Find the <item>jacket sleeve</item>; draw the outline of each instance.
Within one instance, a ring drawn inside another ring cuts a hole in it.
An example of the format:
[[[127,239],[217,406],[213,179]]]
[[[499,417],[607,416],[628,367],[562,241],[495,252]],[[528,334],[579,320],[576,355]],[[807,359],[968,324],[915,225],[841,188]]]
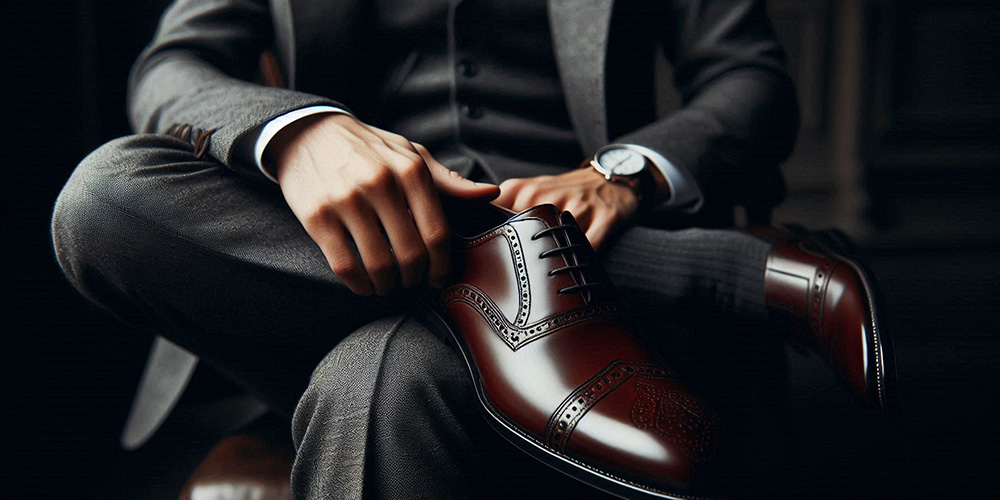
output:
[[[672,3],[664,49],[673,66],[675,84],[682,95],[683,106],[671,114],[618,138],[614,142],[639,144],[659,152],[676,166],[688,170],[704,193],[706,203],[740,203],[769,198],[765,203],[776,204],[785,193],[778,166],[792,151],[798,126],[798,106],[791,80],[784,67],[784,55],[767,17],[763,2],[758,0],[678,0]]]
[[[268,87],[252,82],[258,72],[261,52],[272,45],[274,32],[267,0],[177,0],[165,12],[152,42],[140,55],[130,74],[127,108],[132,129],[138,133],[163,133],[170,127],[183,125],[211,132],[205,153],[233,170],[253,176],[263,177],[249,155],[237,154],[237,146],[243,137],[255,131],[271,118],[291,110],[311,105],[343,106],[329,99],[291,90]]]

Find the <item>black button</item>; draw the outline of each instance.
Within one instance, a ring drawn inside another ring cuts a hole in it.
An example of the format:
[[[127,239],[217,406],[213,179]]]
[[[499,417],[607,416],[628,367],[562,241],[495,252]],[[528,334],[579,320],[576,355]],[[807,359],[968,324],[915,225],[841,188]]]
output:
[[[458,63],[457,68],[458,73],[465,77],[473,77],[478,74],[479,69],[477,64],[470,60],[465,59]]]
[[[481,108],[477,106],[464,103],[461,106],[461,112],[470,118],[475,119],[479,118],[484,114]]]

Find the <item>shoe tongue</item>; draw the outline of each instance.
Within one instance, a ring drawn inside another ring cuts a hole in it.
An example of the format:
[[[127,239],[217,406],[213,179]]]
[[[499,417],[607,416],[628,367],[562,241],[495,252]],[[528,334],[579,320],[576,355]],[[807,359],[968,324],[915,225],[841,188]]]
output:
[[[534,218],[544,220],[548,225],[553,226],[561,224],[560,219],[561,211],[555,206],[551,204],[542,204],[519,213],[509,219],[510,222]]]

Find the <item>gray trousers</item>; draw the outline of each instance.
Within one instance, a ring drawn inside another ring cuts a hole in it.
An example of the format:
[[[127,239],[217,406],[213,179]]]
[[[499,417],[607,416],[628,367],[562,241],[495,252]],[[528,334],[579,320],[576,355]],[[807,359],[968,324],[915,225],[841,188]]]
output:
[[[404,498],[470,496],[493,476],[499,492],[512,482],[496,474],[510,461],[513,475],[523,475],[518,454],[503,462],[493,458],[511,452],[487,430],[478,415],[470,382],[455,353],[407,315],[412,291],[381,297],[354,296],[330,270],[322,254],[293,216],[275,184],[237,175],[209,158],[196,158],[189,143],[161,135],[136,135],[112,141],[82,160],[56,202],[52,225],[56,255],[69,280],[83,295],[126,322],[166,336],[225,373],[292,419],[298,455],[292,476],[296,498]],[[668,231],[637,227],[626,230],[603,253],[603,263],[616,285],[643,317],[669,316],[692,322],[713,318],[751,318],[764,316],[763,275],[770,244],[738,232],[695,229]]]

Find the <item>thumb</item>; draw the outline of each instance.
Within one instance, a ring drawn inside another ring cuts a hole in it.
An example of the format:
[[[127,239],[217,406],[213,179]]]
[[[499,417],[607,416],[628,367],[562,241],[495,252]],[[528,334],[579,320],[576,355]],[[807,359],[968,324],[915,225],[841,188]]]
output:
[[[435,160],[425,158],[434,183],[439,192],[459,199],[476,200],[492,200],[500,194],[500,188],[496,185],[488,183],[478,183],[465,178],[455,171],[450,170]]]

